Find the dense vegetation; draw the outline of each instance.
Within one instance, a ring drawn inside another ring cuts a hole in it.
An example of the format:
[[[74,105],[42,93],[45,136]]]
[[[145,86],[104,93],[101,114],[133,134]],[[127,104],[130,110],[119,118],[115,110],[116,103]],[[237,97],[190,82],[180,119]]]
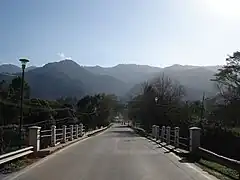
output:
[[[128,117],[135,122],[139,122],[145,130],[150,130],[153,124],[161,126],[165,125],[180,127],[180,132],[181,136],[189,136],[188,128],[192,126],[198,126],[202,128],[202,138],[201,142],[202,146],[217,153],[240,160],[239,150],[240,152],[240,135],[239,131],[240,123],[239,118],[240,113],[238,109],[240,104],[240,52],[235,52],[232,57],[227,58],[227,64],[218,70],[213,81],[215,81],[219,90],[215,97],[209,98],[202,101],[184,101],[183,98],[185,96],[186,92],[183,86],[182,86],[165,75],[163,75],[158,78],[154,78],[153,80],[143,84],[142,93],[134,97],[128,104]]]
[[[24,117],[23,122],[23,130],[27,137],[27,127],[35,125],[40,126],[44,129],[50,129],[50,125],[55,125],[60,129],[62,125],[66,125],[83,123],[86,129],[87,130],[102,126],[108,125],[116,114],[121,111],[121,107],[116,96],[115,95],[99,94],[86,96],[80,99],[73,97],[60,98],[53,101],[34,98],[35,99],[30,99],[30,95],[31,89],[27,82],[24,82],[24,98],[23,113]],[[0,154],[12,150],[20,143],[18,134],[19,128],[19,115],[20,103],[19,101],[20,97],[21,77],[17,77],[12,80],[10,84],[4,81],[0,83],[0,147]]]

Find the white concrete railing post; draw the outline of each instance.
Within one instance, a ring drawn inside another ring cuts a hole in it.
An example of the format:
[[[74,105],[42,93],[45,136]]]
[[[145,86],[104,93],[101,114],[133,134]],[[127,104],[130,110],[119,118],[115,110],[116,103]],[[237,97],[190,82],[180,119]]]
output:
[[[161,137],[161,141],[164,142],[165,138],[165,126],[162,126]]]
[[[51,145],[53,148],[56,144],[56,127],[57,126],[53,125],[51,127]]]
[[[78,137],[78,132],[79,134],[78,130],[79,132],[79,127],[77,126],[80,126],[76,124],[75,126],[76,132],[75,138],[77,139]]]
[[[74,125],[70,125],[70,141],[74,140],[73,139],[73,129],[74,131],[73,126]]]
[[[166,131],[166,142],[169,146],[170,142],[170,138],[171,128],[170,126],[167,126]]]
[[[35,126],[31,126],[33,127],[29,127],[29,145],[32,146],[33,146],[34,153],[37,153],[40,149],[40,133],[41,127]]]
[[[159,126],[156,126],[156,140],[159,140]]]
[[[79,134],[81,138],[83,135],[83,125],[84,124],[80,123],[80,128],[79,126],[80,132],[80,134]]]
[[[62,128],[63,138],[62,142],[65,143],[66,141],[66,125],[63,125]]]
[[[174,145],[175,147],[179,147],[179,127],[175,127],[174,134]]]
[[[200,141],[201,129],[197,127],[191,127],[190,129],[189,127],[190,133],[190,153],[191,153],[197,150],[198,147],[200,147]]]
[[[156,136],[155,135],[155,125],[152,125],[152,137]]]

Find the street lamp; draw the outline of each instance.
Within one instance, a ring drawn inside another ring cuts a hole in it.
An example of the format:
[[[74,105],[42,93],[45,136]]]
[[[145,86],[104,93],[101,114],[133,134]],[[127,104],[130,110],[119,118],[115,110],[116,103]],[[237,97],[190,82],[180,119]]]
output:
[[[21,84],[21,88],[20,103],[20,118],[19,131],[20,145],[19,145],[21,148],[22,138],[22,130],[23,114],[23,102],[24,86],[24,76],[26,65],[29,61],[28,59],[19,59],[20,63],[21,61],[22,69],[22,73]]]

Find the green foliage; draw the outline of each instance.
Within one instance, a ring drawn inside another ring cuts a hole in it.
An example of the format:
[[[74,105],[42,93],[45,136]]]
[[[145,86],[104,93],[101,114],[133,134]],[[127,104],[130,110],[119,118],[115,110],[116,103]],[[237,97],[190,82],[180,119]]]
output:
[[[21,87],[22,79],[19,77],[15,78],[14,78],[9,86],[9,91],[8,89],[9,94],[9,98],[13,101],[16,102],[20,99],[21,95]],[[24,83],[23,87],[24,93],[23,95],[25,99],[28,99],[30,96],[30,88],[27,82],[25,80]]]
[[[108,125],[112,120],[114,116],[115,116],[122,106],[120,106],[116,96],[115,95],[97,94],[93,96],[86,96],[79,100],[77,104],[77,114],[79,118],[83,123],[86,127],[87,129],[92,128]]]
[[[233,56],[229,56],[226,60],[226,65],[222,67],[224,68],[219,69],[218,73],[215,74],[215,79],[212,80],[218,83],[219,92],[218,96],[215,97],[215,102],[213,110],[211,114],[210,118],[215,120],[222,126],[226,126],[231,127],[240,126],[240,122],[238,117],[240,116],[239,106],[240,104],[240,52],[236,52],[232,54],[234,55]]]
[[[19,108],[18,105],[20,99],[21,91],[21,78],[19,77],[15,77],[17,78],[12,79],[11,83],[8,85],[5,80],[0,83],[0,91],[1,89],[0,96],[0,125],[14,124],[18,123]],[[24,80],[24,97],[25,99],[29,98],[30,94],[30,88],[26,82]]]
[[[229,91],[239,92],[240,82],[240,52],[237,52],[233,53],[233,56],[229,56],[226,60],[226,64],[227,63],[222,69],[219,69],[219,72],[215,74],[216,79],[215,77],[214,81],[216,81],[220,84],[224,85],[227,89]]]
[[[150,82],[144,83],[142,87],[142,94],[135,97],[129,102],[128,107],[128,115],[131,120],[140,122],[144,127],[146,129],[150,129],[153,124],[164,125],[179,125],[180,122],[184,122],[186,119],[181,112],[182,108],[184,107],[181,99],[184,94],[184,88],[176,82],[173,81],[169,78],[163,75],[163,76],[154,79]],[[157,101],[154,100],[157,96]],[[181,119],[179,122],[179,118]]]

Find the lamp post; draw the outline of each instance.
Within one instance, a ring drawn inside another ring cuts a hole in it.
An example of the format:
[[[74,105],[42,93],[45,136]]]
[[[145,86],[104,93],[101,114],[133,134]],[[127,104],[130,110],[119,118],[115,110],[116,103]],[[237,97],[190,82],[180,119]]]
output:
[[[21,86],[21,90],[20,94],[21,92],[20,99],[20,117],[19,132],[20,143],[19,147],[21,147],[22,141],[22,131],[23,115],[23,106],[22,108],[23,104],[24,88],[24,76],[26,65],[29,61],[28,59],[19,59],[20,63],[21,61],[22,67],[22,71]]]
[[[158,101],[159,100],[157,96],[156,96],[154,100],[155,100],[156,106],[155,105],[156,109],[157,111]],[[157,113],[154,112],[155,119],[156,118],[158,117]],[[151,128],[150,126],[149,128]],[[155,109],[155,108],[154,107],[154,109]]]

